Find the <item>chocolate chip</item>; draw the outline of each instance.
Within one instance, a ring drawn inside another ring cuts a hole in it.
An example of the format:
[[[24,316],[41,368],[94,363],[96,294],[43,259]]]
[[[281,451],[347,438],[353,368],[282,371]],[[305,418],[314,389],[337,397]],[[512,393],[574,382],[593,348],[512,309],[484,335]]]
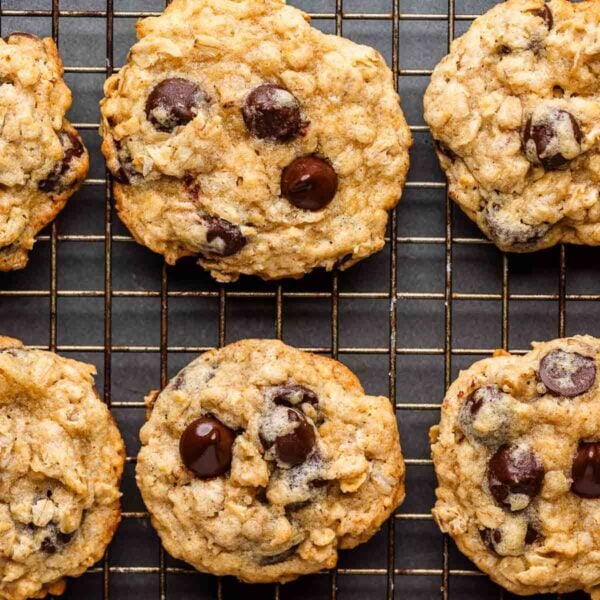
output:
[[[305,403],[309,403],[313,405],[318,405],[318,397],[314,392],[305,386],[297,384],[289,384],[287,385],[279,386],[272,391],[272,399],[275,404],[280,405],[296,406]]]
[[[3,37],[3,39],[7,42],[13,37],[22,37],[34,40],[38,40],[39,38],[38,36],[30,33],[15,31]]]
[[[302,120],[299,103],[295,96],[283,87],[273,84],[263,84],[252,91],[247,97],[242,109],[242,113],[245,124],[250,133],[257,138],[280,142],[290,141],[298,135],[303,134],[308,124]]]
[[[54,554],[57,552],[57,548],[50,537],[47,537],[43,539],[40,547],[43,552],[47,554]]]
[[[350,253],[343,256],[335,262],[334,266],[333,268],[337,270],[338,269],[339,269],[349,262],[353,259],[353,255],[354,254]]]
[[[206,251],[208,253],[226,257],[237,253],[247,244],[247,240],[238,226],[226,220],[219,217],[204,217],[207,227],[206,240],[210,246]]]
[[[186,174],[183,180],[185,188],[189,197],[194,201],[198,200],[202,192],[202,187],[200,182],[191,174]]]
[[[540,460],[531,449],[518,446],[504,444],[492,457],[488,465],[488,481],[490,492],[497,502],[514,510],[511,500],[511,496],[518,495],[527,497],[529,500],[535,497],[541,490],[545,472]],[[518,508],[525,508],[528,502]]]
[[[438,140],[434,140],[434,146],[437,152],[445,156],[453,162],[459,157],[449,148],[444,144]]]
[[[505,45],[501,45],[498,50],[501,55],[507,55],[511,53],[512,52],[511,48]]]
[[[542,538],[541,533],[532,524],[528,524],[525,537],[525,545],[531,545],[533,544]]]
[[[116,171],[112,171],[112,174],[115,181],[123,185],[129,185],[134,177],[138,174],[132,163],[131,155],[126,147],[124,147],[120,141],[114,140],[115,147],[117,151],[117,155],[119,167]]]
[[[330,480],[321,479],[317,479],[310,482],[311,486],[317,489],[321,489],[326,487],[330,484]]]
[[[572,467],[572,480],[571,490],[577,495],[584,498],[600,498],[600,442],[580,442]]]
[[[295,554],[299,544],[298,544],[281,553],[275,555],[269,556],[265,556],[261,557],[258,561],[261,566],[265,566],[277,564],[283,562],[291,557]]]
[[[534,12],[534,15],[542,18],[548,30],[551,30],[553,26],[553,16],[551,10],[546,3],[543,8]]]
[[[60,531],[57,531],[57,540],[60,544],[65,545],[71,541],[74,536],[74,533],[64,533]]]
[[[596,368],[594,359],[577,353],[555,349],[544,356],[540,363],[539,377],[551,394],[572,398],[585,393],[594,385],[596,378]]]
[[[482,213],[482,218],[489,237],[497,244],[501,246],[512,246],[516,248],[525,248],[537,242],[541,239],[552,229],[550,224],[544,223],[533,225],[525,223],[523,220],[516,220],[513,214],[507,207],[500,203],[495,201],[490,201],[485,207]]]
[[[77,158],[83,156],[85,149],[78,136],[68,131],[62,131],[58,134],[64,151],[63,158],[56,164],[53,170],[47,178],[38,183],[39,190],[48,193],[61,189],[61,179],[68,171],[73,161]]]
[[[461,408],[461,412],[463,411],[467,412],[472,417],[476,417],[484,404],[488,403],[492,403],[500,399],[501,395],[501,389],[496,385],[488,385],[477,389],[466,399]]]
[[[508,396],[503,395],[498,385],[487,385],[479,388],[469,395],[460,408],[458,416],[458,423],[462,431],[469,437],[474,438],[481,443],[490,444],[500,443],[505,437],[506,430],[510,420],[511,410]],[[483,418],[479,413],[484,409]]]
[[[208,416],[197,419],[189,424],[181,436],[179,445],[180,455],[187,468],[200,478],[212,478],[223,474],[229,469],[232,458],[232,447],[235,439],[234,432],[214,417]]]
[[[580,127],[574,116],[566,110],[560,109],[551,109],[540,113],[536,111],[526,119],[522,134],[522,140],[523,150],[528,160],[534,164],[540,164],[547,170],[555,170],[563,167],[580,154],[582,135]]]
[[[136,172],[132,164],[128,163],[122,163],[117,171],[113,173],[113,178],[119,183],[123,185],[130,185],[132,177],[136,174]]]
[[[303,413],[293,408],[275,409],[282,411],[276,421],[280,421],[276,427],[281,428],[281,415],[285,415],[284,417],[293,427],[289,432],[278,434],[261,428],[260,437],[263,447],[267,450],[274,448],[274,453],[279,461],[292,467],[303,463],[315,449],[316,439],[314,427]],[[285,429],[289,429],[286,424]],[[273,427],[273,421],[270,426]]]
[[[145,108],[147,119],[160,131],[171,132],[178,126],[184,125],[191,121],[196,116],[198,107],[206,101],[203,91],[193,82],[183,78],[170,78],[164,80],[154,87],[148,97]]]
[[[50,535],[46,536],[41,542],[40,549],[47,554],[54,554],[60,550],[64,546],[68,544],[74,537],[75,533],[64,533],[59,530],[56,525],[52,525],[50,529]]]
[[[500,529],[492,529],[486,528],[479,531],[481,539],[484,543],[492,552],[496,553],[495,544],[500,544],[502,540],[502,535]]]
[[[338,176],[329,161],[313,156],[296,159],[283,170],[281,181],[282,195],[292,204],[300,209],[314,211],[320,210],[329,204],[337,193],[338,185]]]

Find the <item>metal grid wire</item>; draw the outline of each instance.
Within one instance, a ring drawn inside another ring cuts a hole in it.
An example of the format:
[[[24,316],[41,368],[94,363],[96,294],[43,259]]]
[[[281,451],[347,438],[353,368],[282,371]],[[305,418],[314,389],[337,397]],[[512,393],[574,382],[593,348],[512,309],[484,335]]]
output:
[[[89,178],[84,185],[104,191],[104,231],[99,234],[59,234],[56,222],[37,240],[49,246],[49,289],[11,289],[0,279],[0,325],[4,328],[1,306],[9,298],[39,298],[47,300],[49,313],[49,343],[32,345],[65,353],[101,356],[104,400],[112,410],[143,411],[142,401],[121,402],[113,399],[113,354],[158,355],[159,385],[164,386],[168,379],[168,358],[203,352],[212,345],[169,344],[169,302],[178,299],[212,300],[218,303],[218,345],[226,344],[228,304],[234,300],[249,308],[251,300],[275,302],[275,337],[283,339],[285,303],[295,300],[320,300],[330,303],[330,342],[302,349],[334,356],[383,356],[387,363],[389,397],[396,407],[401,425],[404,415],[413,411],[432,414],[431,423],[438,417],[440,395],[431,402],[407,402],[410,391],[401,387],[402,401],[397,400],[397,383],[403,384],[398,361],[402,356],[419,360],[437,356],[443,360],[443,383],[446,388],[457,371],[453,363],[465,357],[460,366],[491,353],[498,344],[480,347],[454,343],[453,319],[457,302],[500,303],[499,345],[514,352],[525,353],[525,343],[513,348],[509,341],[509,303],[536,302],[556,304],[558,315],[553,335],[565,335],[567,302],[599,301],[600,293],[567,293],[567,258],[564,246],[556,252],[558,283],[541,293],[511,293],[509,283],[513,258],[502,255],[499,292],[459,292],[454,290],[455,254],[459,248],[491,246],[472,228],[466,236],[455,235],[457,217],[440,178],[435,181],[410,179],[406,189],[444,192],[445,229],[442,235],[428,236],[401,235],[395,210],[392,215],[387,245],[387,286],[377,291],[343,291],[338,274],[323,276],[325,290],[298,290],[283,283],[250,289],[213,285],[207,290],[170,290],[170,269],[162,264],[159,289],[113,289],[113,255],[118,246],[133,243],[131,236],[115,233],[110,176],[107,170],[103,177]],[[382,539],[388,554],[383,568],[344,567],[306,579],[312,581],[327,579],[326,589],[301,588],[298,597],[351,598],[441,598],[445,600],[464,598],[510,598],[465,562],[452,566],[453,543],[440,533],[441,563],[439,568],[399,568],[397,547],[404,525],[431,520],[429,501],[421,504],[419,512],[399,512],[385,525]],[[67,590],[67,598],[152,598],[184,598],[183,592],[169,592],[170,576],[198,576],[190,567],[171,561],[161,547],[153,565],[118,566],[111,563],[110,549],[102,562]],[[432,72],[427,68],[400,68],[402,22],[441,22],[447,25],[446,51],[454,37],[457,24],[467,25],[477,14],[457,13],[458,0],[443,0],[445,13],[402,12],[404,0],[390,0],[391,12],[349,12],[342,0],[330,0],[334,11],[311,13],[313,19],[334,24],[334,32],[343,36],[345,22],[383,21],[391,25],[391,66],[401,89],[405,78],[427,78]],[[114,31],[116,19],[128,19],[131,27],[136,19],[161,13],[115,10],[115,0],[106,0],[103,10],[82,10],[61,8],[61,0],[48,0],[49,8],[19,8],[19,2],[0,0],[0,28],[7,18],[51,18],[52,36],[61,46],[60,25],[63,18],[104,19],[106,34],[106,66],[65,65],[67,74],[97,74],[109,76],[115,69]],[[352,300],[387,301],[388,344],[366,345],[340,343],[340,303]],[[156,299],[160,315],[160,344],[114,344],[113,301],[123,299]],[[104,307],[102,344],[58,344],[58,306],[61,299],[99,298]],[[104,249],[103,286],[99,289],[63,289],[59,284],[59,245],[81,243]],[[399,284],[399,249],[417,247],[437,247],[443,251],[444,276],[443,291],[405,291]],[[428,347],[400,345],[398,308],[404,302],[432,302],[443,302],[443,342]],[[244,598],[289,598],[288,587],[277,586],[227,588],[226,580],[202,578],[198,584],[208,596],[223,600],[240,597],[243,589]],[[121,574],[151,576],[156,579],[152,594],[126,585],[114,590],[114,577]],[[340,576],[377,576],[378,586],[368,593],[340,587]],[[409,472],[417,466],[432,471],[430,459],[408,457],[407,462]],[[148,521],[145,510],[124,512],[124,522],[132,520]],[[82,132],[97,130],[97,122],[73,123]],[[426,125],[411,124],[414,135],[427,135]],[[469,578],[477,580],[477,584],[466,589],[454,583]],[[418,583],[426,578],[435,580],[434,588],[427,591]],[[418,493],[416,486],[408,488],[408,496]],[[127,457],[128,464],[135,463],[135,456]]]

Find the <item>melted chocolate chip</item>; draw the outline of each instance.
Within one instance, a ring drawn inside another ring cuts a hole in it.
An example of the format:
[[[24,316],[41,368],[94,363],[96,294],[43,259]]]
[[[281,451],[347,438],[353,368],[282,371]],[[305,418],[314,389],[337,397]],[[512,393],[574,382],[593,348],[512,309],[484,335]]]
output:
[[[444,144],[438,140],[434,140],[434,144],[436,151],[445,156],[453,162],[459,157],[449,148]]]
[[[226,257],[237,253],[247,244],[247,240],[238,226],[226,220],[219,217],[205,217],[205,221],[207,225],[207,241],[210,246],[206,251],[207,253]]]
[[[247,128],[254,137],[279,142],[289,141],[305,131],[307,124],[302,120],[299,102],[292,93],[280,86],[273,84],[263,84],[252,91],[247,97],[242,110],[243,118]]]
[[[132,163],[131,155],[125,146],[125,149],[119,140],[114,140],[115,147],[117,152],[119,167],[116,171],[112,171],[112,174],[115,181],[123,185],[129,185],[134,177],[138,174]]]
[[[532,500],[541,490],[545,472],[540,460],[530,449],[504,444],[492,457],[488,465],[488,482],[491,495],[501,504],[511,508],[510,495],[523,495]]]
[[[283,552],[275,555],[269,556],[264,556],[260,558],[258,562],[261,566],[265,566],[277,564],[283,562],[291,557],[295,554],[297,549],[299,545],[296,545]]]
[[[541,118],[537,118],[535,123],[531,115],[526,119],[522,134],[522,143],[524,152],[528,160],[534,164],[540,164],[547,170],[557,170],[566,165],[580,153],[582,136],[580,127],[574,116],[566,110],[558,109],[551,109]]]
[[[68,544],[74,537],[75,533],[62,533],[56,526],[52,526],[50,535],[46,536],[41,542],[40,549],[47,554],[54,554],[60,550],[64,546]]]
[[[212,478],[223,474],[229,469],[232,458],[232,449],[235,437],[234,432],[214,417],[208,416],[197,419],[188,425],[180,439],[179,449],[182,460],[188,469],[201,478]]]
[[[541,17],[549,31],[553,26],[553,16],[551,10],[546,3],[543,8],[534,12],[535,16]]]
[[[333,268],[337,270],[342,268],[340,267],[342,267],[353,259],[353,255],[354,254],[350,253],[343,256],[335,262],[335,263]]]
[[[300,209],[314,211],[321,210],[331,202],[337,193],[338,185],[338,176],[329,161],[313,156],[296,159],[282,171],[281,186],[282,194],[291,204]]]
[[[461,410],[467,411],[471,417],[476,417],[484,404],[496,402],[501,396],[501,391],[499,387],[495,385],[488,385],[477,389],[469,396],[462,406]]]
[[[535,243],[544,237],[551,230],[551,225],[545,223],[534,225],[527,224],[521,220],[515,220],[512,212],[499,203],[491,200],[485,207],[482,213],[482,217],[489,236],[495,243],[501,246],[513,246],[517,248],[523,248]]]
[[[50,537],[47,537],[42,540],[41,545],[40,547],[43,552],[47,554],[54,554],[57,552],[57,548]]]
[[[311,481],[310,485],[315,488],[317,489],[321,489],[326,487],[330,484],[330,480],[321,479],[318,479]]]
[[[268,450],[274,448],[275,455],[279,461],[291,467],[299,465],[304,462],[310,456],[314,449],[316,444],[316,437],[314,428],[305,415],[300,411],[293,408],[288,408],[285,414],[289,423],[295,426],[288,433],[284,433],[274,438],[269,438],[261,432],[260,438],[264,448]]]
[[[145,109],[147,118],[159,131],[172,132],[176,127],[184,125],[194,119],[198,107],[206,101],[205,95],[199,87],[193,82],[183,78],[170,78],[164,80],[154,87],[148,97]]]
[[[525,545],[531,545],[533,544],[542,538],[541,533],[532,524],[528,524],[525,537]]]
[[[511,53],[512,51],[510,47],[505,45],[501,45],[498,50],[498,52],[502,55],[507,55]]]
[[[59,137],[64,150],[63,158],[56,164],[53,170],[47,178],[38,183],[38,187],[40,191],[48,193],[61,189],[62,178],[68,171],[74,160],[83,156],[85,149],[78,136],[70,132],[64,131],[60,131]]]
[[[137,173],[130,163],[121,164],[117,171],[113,173],[113,178],[119,183],[123,185],[130,185],[132,177]]]
[[[496,553],[495,544],[500,544],[502,540],[502,535],[500,529],[492,529],[486,528],[479,531],[481,539],[484,543],[492,552]]]
[[[185,188],[187,192],[189,197],[194,201],[198,200],[202,192],[202,187],[200,182],[191,174],[186,174],[183,179]]]
[[[458,424],[465,435],[474,438],[481,443],[492,444],[499,443],[504,439],[506,430],[510,417],[510,410],[506,401],[502,402],[503,398],[502,392],[497,385],[488,385],[479,388],[469,395],[460,408],[458,416]],[[490,410],[485,410],[484,427],[476,426],[480,411],[485,407]]]
[[[600,498],[600,442],[582,442],[579,445],[572,467],[572,480],[571,490],[577,495],[584,498]]]
[[[7,42],[13,37],[22,37],[34,40],[38,40],[39,38],[37,35],[25,32],[15,31],[3,37],[3,39]]]
[[[280,405],[296,406],[305,403],[309,403],[314,405],[318,405],[318,397],[314,392],[305,386],[297,384],[289,384],[287,385],[279,386],[272,391],[272,399],[275,404]]]
[[[596,378],[596,368],[594,359],[574,352],[567,352],[559,349],[555,349],[548,353],[540,362],[539,377],[551,394],[572,398],[585,393],[594,385]]]

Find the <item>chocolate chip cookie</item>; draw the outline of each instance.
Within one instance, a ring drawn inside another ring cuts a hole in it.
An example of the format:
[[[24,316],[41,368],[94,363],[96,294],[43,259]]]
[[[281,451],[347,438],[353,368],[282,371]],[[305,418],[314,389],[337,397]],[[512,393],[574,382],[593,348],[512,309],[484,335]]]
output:
[[[345,269],[382,248],[389,211],[399,202],[408,167],[408,149],[413,142],[394,90],[393,77],[381,56],[372,49],[335,36],[325,35],[310,26],[308,16],[280,0],[174,0],[160,17],[146,19],[137,24],[138,42],[132,47],[126,66],[107,81],[102,104],[102,148],[115,181],[114,188],[119,214],[138,242],[165,256],[170,265],[185,256],[193,256],[219,281],[234,281],[242,274],[254,274],[266,279],[299,277],[317,267]]]
[[[600,2],[572,3],[566,0],[509,0],[500,3],[483,16],[475,20],[468,32],[452,44],[451,51],[436,68],[425,96],[425,118],[431,129],[440,163],[448,178],[450,195],[464,211],[502,251],[528,252],[548,247],[560,242],[593,245],[600,245],[600,150],[597,124],[600,117],[600,91],[597,67],[596,37],[600,28]]]
[[[77,577],[101,558],[120,520],[119,484],[124,462],[123,442],[107,408],[98,398],[93,386],[94,367],[44,351],[29,349],[16,340],[0,336],[0,597],[4,600],[22,600],[62,594],[65,588],[65,577]]]
[[[443,404],[440,424],[431,429],[432,453],[439,484],[433,516],[442,530],[453,537],[461,551],[496,582],[515,594],[560,593],[583,590],[600,599],[600,531],[597,524],[600,519],[600,340],[585,335],[533,344],[533,350],[524,356],[515,356],[501,351],[463,371],[449,389]]]
[[[168,553],[204,572],[237,577],[248,582],[283,582],[336,565],[338,549],[352,548],[370,538],[404,498],[404,468],[394,410],[387,398],[366,396],[357,378],[342,364],[327,358],[302,352],[274,340],[246,340],[201,355],[171,380],[164,390],[148,395],[149,417],[141,432],[142,447],[137,461],[137,481],[156,528]]]
[[[87,175],[89,164],[88,154],[78,133],[66,119],[65,115],[71,104],[71,94],[63,80],[63,66],[55,44],[51,38],[40,39],[28,33],[13,33],[0,40],[0,272],[23,268],[27,264],[29,252],[33,246],[35,235],[63,209],[68,199],[79,187]]]

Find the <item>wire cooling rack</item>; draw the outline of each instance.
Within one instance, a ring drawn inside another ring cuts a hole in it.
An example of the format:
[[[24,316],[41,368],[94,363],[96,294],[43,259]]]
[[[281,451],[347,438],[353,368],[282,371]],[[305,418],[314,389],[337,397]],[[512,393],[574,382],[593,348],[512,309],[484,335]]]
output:
[[[93,155],[89,180],[53,225],[40,236],[27,271],[0,275],[0,331],[40,348],[49,348],[97,365],[99,386],[125,437],[128,455],[124,479],[123,521],[104,560],[80,579],[71,581],[64,600],[186,599],[420,599],[467,600],[487,598],[512,599],[479,573],[436,528],[430,515],[435,484],[427,437],[428,427],[437,421],[444,390],[460,369],[500,347],[523,354],[532,340],[586,332],[600,336],[600,255],[597,249],[561,247],[527,256],[503,256],[451,205],[422,116],[422,96],[433,67],[474,18],[496,3],[492,0],[289,0],[312,15],[315,26],[379,48],[393,69],[415,140],[411,170],[403,201],[392,215],[385,251],[342,274],[315,273],[299,282],[264,283],[249,277],[229,287],[215,284],[208,275],[186,261],[174,268],[166,267],[159,257],[136,245],[113,212],[110,181],[99,152],[97,105],[104,79],[124,62],[136,19],[161,12],[165,0],[0,0],[1,34],[18,30],[53,36],[59,44],[75,103],[70,115]],[[338,569],[306,577],[286,586],[245,586],[233,580],[201,575],[166,555],[152,529],[133,480],[139,428],[143,421],[143,394],[162,385],[199,352],[245,337],[277,337],[300,348],[337,357],[357,372],[369,392],[387,394],[396,407],[407,464],[407,501],[369,543],[341,555]],[[577,593],[563,598],[586,598]]]

